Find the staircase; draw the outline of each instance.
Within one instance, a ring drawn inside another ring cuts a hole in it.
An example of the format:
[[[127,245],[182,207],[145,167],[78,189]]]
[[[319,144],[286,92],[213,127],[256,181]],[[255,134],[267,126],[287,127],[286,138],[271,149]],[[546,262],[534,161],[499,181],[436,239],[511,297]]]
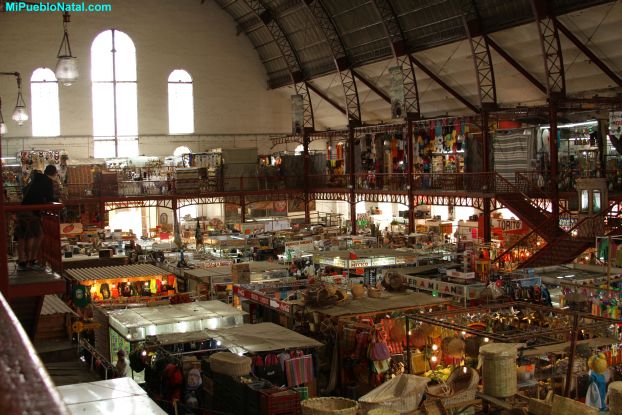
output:
[[[44,296],[36,296],[32,297],[22,297],[9,299],[9,303],[13,312],[18,319],[27,335],[32,341],[36,332]]]
[[[560,237],[548,243],[529,258],[519,264],[518,268],[529,268],[565,264],[573,261],[587,249],[594,246],[595,236],[612,235],[620,234],[622,228],[620,220],[622,216],[617,203],[613,203],[604,211],[596,215],[584,218],[580,221],[571,229]],[[576,232],[580,236],[573,236]]]
[[[526,193],[520,190],[519,187],[511,183],[501,176],[497,174],[495,178],[495,183],[496,191],[495,198],[514,213],[514,214],[548,242],[552,241],[564,235],[565,232],[555,223],[549,220],[551,216],[550,213],[535,204],[532,199],[528,197]]]
[[[530,268],[550,266],[570,263],[587,249],[594,245],[594,238],[571,238],[567,235],[558,240],[547,244],[533,255],[526,260],[519,264],[518,268]]]

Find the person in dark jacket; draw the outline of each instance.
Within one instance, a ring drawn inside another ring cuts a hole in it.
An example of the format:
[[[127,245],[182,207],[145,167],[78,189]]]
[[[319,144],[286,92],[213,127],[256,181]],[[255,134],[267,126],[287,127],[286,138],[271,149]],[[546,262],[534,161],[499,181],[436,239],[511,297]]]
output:
[[[18,271],[24,271],[30,269],[42,270],[42,268],[36,261],[40,248],[43,237],[41,215],[40,211],[25,211],[17,213],[17,221],[15,229],[15,237],[19,241],[18,248]],[[57,174],[57,168],[53,165],[48,165],[43,173],[34,169],[29,185],[25,188],[22,205],[32,205],[52,203],[58,201],[54,194],[54,185],[53,181]]]

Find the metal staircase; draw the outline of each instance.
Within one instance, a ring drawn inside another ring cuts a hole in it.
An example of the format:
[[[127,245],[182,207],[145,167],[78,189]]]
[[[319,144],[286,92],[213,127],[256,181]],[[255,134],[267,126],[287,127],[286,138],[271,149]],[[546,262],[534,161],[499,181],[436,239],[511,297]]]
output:
[[[548,242],[556,239],[563,235],[564,231],[554,221],[550,221],[551,215],[544,207],[539,204],[539,200],[546,201],[546,197],[539,199],[534,199],[527,195],[530,191],[527,183],[517,174],[516,184],[511,183],[506,179],[498,174],[495,174],[495,198],[514,213],[520,219],[538,234]]]

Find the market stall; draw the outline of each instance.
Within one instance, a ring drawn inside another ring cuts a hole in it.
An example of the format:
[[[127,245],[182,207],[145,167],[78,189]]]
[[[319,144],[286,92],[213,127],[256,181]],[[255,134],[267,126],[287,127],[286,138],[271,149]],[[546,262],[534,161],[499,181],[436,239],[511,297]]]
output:
[[[529,398],[543,398],[547,390],[575,399],[584,399],[588,385],[596,381],[593,374],[600,373],[616,380],[622,357],[618,351],[621,341],[618,321],[577,312],[524,303],[506,303],[462,309],[451,309],[430,313],[414,313],[406,315],[407,351],[407,372],[420,373],[433,379],[445,379],[460,366],[475,367],[482,360],[483,398],[509,398],[519,393]],[[592,365],[593,359],[602,359],[602,369],[597,371]],[[593,370],[588,374],[588,367]]]
[[[132,356],[135,369],[145,370],[146,388],[157,401],[165,401],[174,396],[180,396],[180,408],[194,407],[203,410],[215,410],[227,413],[268,414],[273,412],[266,410],[270,403],[268,396],[272,393],[287,394],[283,398],[299,400],[298,395],[292,388],[296,388],[307,396],[315,396],[317,387],[314,368],[317,363],[316,351],[323,343],[271,323],[259,323],[223,328],[202,330],[177,334],[162,334],[151,337]],[[156,381],[166,376],[166,372],[178,371],[181,382],[164,391]],[[204,388],[193,388],[197,378],[202,380]],[[299,404],[292,401],[287,404]]]
[[[102,414],[107,413],[164,415],[167,413],[147,396],[147,392],[143,389],[132,379],[124,377],[115,379],[61,386],[56,388],[67,408],[71,414]]]
[[[111,303],[125,303],[135,301],[143,296],[145,300],[175,295],[177,291],[177,280],[175,276],[161,268],[148,264],[137,264],[120,266],[69,269],[64,272],[72,287],[73,302],[76,307],[84,307],[89,301]]]
[[[452,264],[452,253],[444,250],[420,252],[407,249],[403,250],[383,249],[369,249],[314,252],[313,262],[327,273],[337,273],[350,277],[361,278],[365,284],[374,285],[382,277],[384,270],[390,268],[415,266],[433,264]]]
[[[428,312],[445,307],[448,301],[424,293],[403,292],[384,292],[380,298],[362,297],[331,306],[319,307],[305,306],[307,316],[312,332],[324,339],[333,350],[332,358],[338,360],[334,364],[339,369],[331,373],[333,389],[339,387],[342,395],[356,399],[390,378],[403,372],[405,363],[404,349],[405,333],[403,329],[405,323],[404,315],[415,310],[424,310]],[[375,343],[383,344],[376,348]]]
[[[107,310],[99,309],[100,313],[94,313],[102,328],[96,332],[95,345],[97,350],[114,364],[118,350],[123,350],[128,356],[150,336],[154,336],[160,334],[183,333],[201,330],[205,328],[214,329],[221,327],[228,327],[243,324],[245,312],[238,310],[219,301],[198,301],[172,305],[162,305],[155,307],[140,307],[117,310]],[[135,379],[142,380],[138,375]]]

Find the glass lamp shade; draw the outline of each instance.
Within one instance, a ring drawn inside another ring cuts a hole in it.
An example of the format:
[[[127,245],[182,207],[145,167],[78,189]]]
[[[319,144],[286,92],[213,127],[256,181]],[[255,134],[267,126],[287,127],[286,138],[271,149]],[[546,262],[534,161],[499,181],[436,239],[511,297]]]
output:
[[[79,75],[77,60],[77,58],[72,56],[60,56],[58,60],[57,65],[55,71],[55,75],[58,81],[62,83],[66,86],[70,85],[78,79]]]
[[[12,119],[20,126],[24,124],[29,118],[28,114],[24,106],[16,106],[16,107],[12,115]]]
[[[5,123],[4,122],[0,122],[0,134],[3,135],[7,133],[7,128]]]

